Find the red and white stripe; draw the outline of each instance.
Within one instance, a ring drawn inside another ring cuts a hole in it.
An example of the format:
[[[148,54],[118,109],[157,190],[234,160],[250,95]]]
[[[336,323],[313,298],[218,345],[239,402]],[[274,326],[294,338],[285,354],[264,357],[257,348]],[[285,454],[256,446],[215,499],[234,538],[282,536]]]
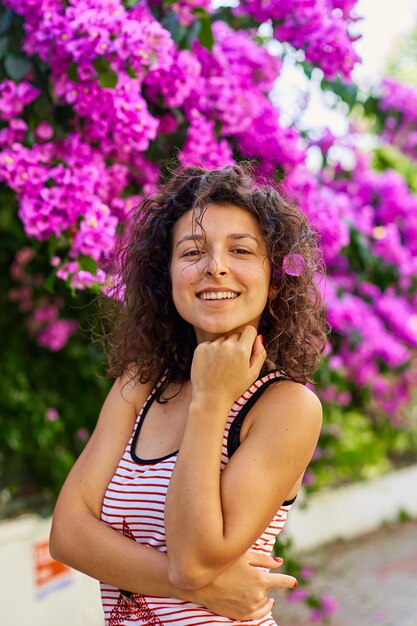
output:
[[[104,495],[101,518],[105,523],[122,533],[143,544],[166,552],[164,517],[165,500],[169,483],[176,460],[176,454],[155,463],[140,464],[131,457],[131,449],[133,438],[144,410],[151,399],[156,388],[163,382],[163,378],[149,396],[137,417],[133,432],[122,457]],[[245,624],[212,613],[205,608],[192,603],[167,597],[135,596],[144,610],[135,609],[121,594],[120,590],[105,583],[100,583],[102,602],[107,626],[149,625],[196,626],[204,626],[208,624]],[[282,505],[269,525],[251,548],[266,554],[271,554],[276,538],[283,528],[291,505]],[[280,377],[279,373],[273,372],[256,381],[233,405],[228,417],[223,438],[221,470],[228,461],[227,442],[230,427],[234,419],[253,393],[268,380]],[[250,621],[250,626],[277,626],[271,614],[261,619]]]

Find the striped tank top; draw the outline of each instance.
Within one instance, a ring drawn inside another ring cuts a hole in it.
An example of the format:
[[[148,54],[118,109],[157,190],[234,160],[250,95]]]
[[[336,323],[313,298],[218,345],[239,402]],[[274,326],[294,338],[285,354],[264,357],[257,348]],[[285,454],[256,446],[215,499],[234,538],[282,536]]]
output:
[[[101,514],[102,521],[131,539],[164,552],[167,552],[164,523],[164,512],[167,489],[175,464],[178,451],[160,458],[151,460],[143,460],[135,455],[136,444],[141,427],[158,388],[164,382],[163,377],[149,395],[136,420],[133,431],[113,477],[105,492]],[[102,601],[106,626],[158,626],[162,625],[179,626],[205,626],[209,624],[223,624],[244,626],[244,622],[217,615],[202,606],[173,598],[146,596],[121,590],[105,583],[100,583]],[[223,439],[221,466],[222,470],[239,445],[240,431],[245,416],[267,386],[283,376],[274,371],[258,379],[232,406],[226,424]],[[253,545],[251,549],[270,555],[276,538],[284,525],[293,500],[284,502],[269,525]],[[277,626],[271,613],[261,619],[249,621],[250,626]]]

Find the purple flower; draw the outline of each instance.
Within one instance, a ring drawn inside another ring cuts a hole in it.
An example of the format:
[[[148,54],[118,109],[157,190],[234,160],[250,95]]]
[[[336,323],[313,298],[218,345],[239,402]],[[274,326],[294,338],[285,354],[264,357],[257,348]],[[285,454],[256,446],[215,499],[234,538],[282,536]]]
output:
[[[89,435],[89,431],[85,427],[81,427],[81,428],[77,430],[75,434],[75,438],[79,441],[84,442],[88,439]]]
[[[353,0],[347,5],[343,3],[343,10],[340,15],[333,11],[334,3],[327,0],[321,2],[301,0],[294,0],[284,3],[279,0],[271,0],[267,3],[260,0],[243,0],[235,11],[239,14],[248,13],[257,20],[261,22],[273,20],[275,24],[274,35],[280,42],[287,42],[296,48],[303,49],[307,60],[321,67],[327,78],[333,78],[340,72],[344,78],[348,78],[355,64],[360,60],[352,45],[354,38],[348,32],[349,21],[356,19],[350,14],[354,5]]]
[[[301,570],[301,576],[306,580],[311,579],[313,575],[313,569],[309,567],[302,567]]]
[[[34,310],[32,315],[32,319],[39,322],[50,323],[58,318],[59,310],[56,305],[47,305],[49,306],[40,307]]]
[[[70,337],[76,332],[78,325],[76,321],[70,320],[57,320],[49,324],[45,329],[41,331],[37,338],[37,341],[39,345],[48,349],[54,352],[61,350],[67,343]]]
[[[34,131],[36,138],[40,141],[49,141],[53,137],[54,131],[53,127],[48,121],[44,120],[38,124]]]
[[[19,116],[23,111],[25,106],[37,98],[40,93],[40,91],[32,86],[29,82],[24,81],[18,84],[17,84],[10,80],[5,80],[0,83],[0,118],[7,121]]]
[[[190,125],[188,129],[186,141],[182,150],[179,155],[179,159],[182,165],[200,165],[208,169],[221,167],[233,163],[233,158],[232,151],[226,140],[218,140],[215,135],[214,126],[214,122],[205,118],[198,110],[194,109],[190,113]]]
[[[308,591],[305,589],[298,588],[293,590],[285,596],[286,601],[291,604],[296,604],[294,603],[302,602],[306,600],[308,596]]]
[[[305,270],[305,260],[301,255],[296,253],[285,255],[282,262],[282,269],[285,274],[292,276],[300,276]]]
[[[50,407],[46,409],[45,414],[45,420],[51,422],[57,421],[59,418],[59,412],[54,408]]]

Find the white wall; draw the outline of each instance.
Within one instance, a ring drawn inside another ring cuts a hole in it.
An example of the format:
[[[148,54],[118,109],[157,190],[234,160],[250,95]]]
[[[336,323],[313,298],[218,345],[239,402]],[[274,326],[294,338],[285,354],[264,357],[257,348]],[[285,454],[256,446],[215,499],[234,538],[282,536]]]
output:
[[[356,483],[336,489],[322,490],[309,497],[307,506],[303,509],[301,497],[289,514],[284,532],[293,539],[294,547],[298,552],[309,550],[339,539],[351,539],[376,529],[383,523],[397,521],[399,513],[403,511],[413,518],[417,518],[417,464],[388,474],[378,479]]]
[[[29,515],[13,520],[0,522],[0,626],[103,626],[104,622],[97,581],[71,569],[53,575],[53,562],[45,551],[39,549],[41,544],[48,540],[51,519],[43,519],[34,515]]]

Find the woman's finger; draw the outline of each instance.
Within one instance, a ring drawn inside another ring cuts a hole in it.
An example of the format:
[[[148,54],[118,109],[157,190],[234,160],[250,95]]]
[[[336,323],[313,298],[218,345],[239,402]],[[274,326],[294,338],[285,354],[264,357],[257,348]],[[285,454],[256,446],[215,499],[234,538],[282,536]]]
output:
[[[283,560],[279,557],[274,557],[270,555],[260,553],[260,552],[252,550],[247,552],[248,556],[248,561],[249,565],[270,569],[282,566]]]
[[[273,573],[268,573],[264,576],[266,576],[266,584],[269,589],[273,588],[282,589],[292,589],[298,586],[298,582],[295,577],[283,574]]]
[[[235,341],[240,339],[242,333],[234,332],[230,334],[225,336],[225,339],[228,340],[235,340]]]
[[[267,355],[266,351],[263,344],[262,338],[259,334],[255,340],[250,361],[250,368],[255,370],[256,372],[260,371],[265,360]]]

